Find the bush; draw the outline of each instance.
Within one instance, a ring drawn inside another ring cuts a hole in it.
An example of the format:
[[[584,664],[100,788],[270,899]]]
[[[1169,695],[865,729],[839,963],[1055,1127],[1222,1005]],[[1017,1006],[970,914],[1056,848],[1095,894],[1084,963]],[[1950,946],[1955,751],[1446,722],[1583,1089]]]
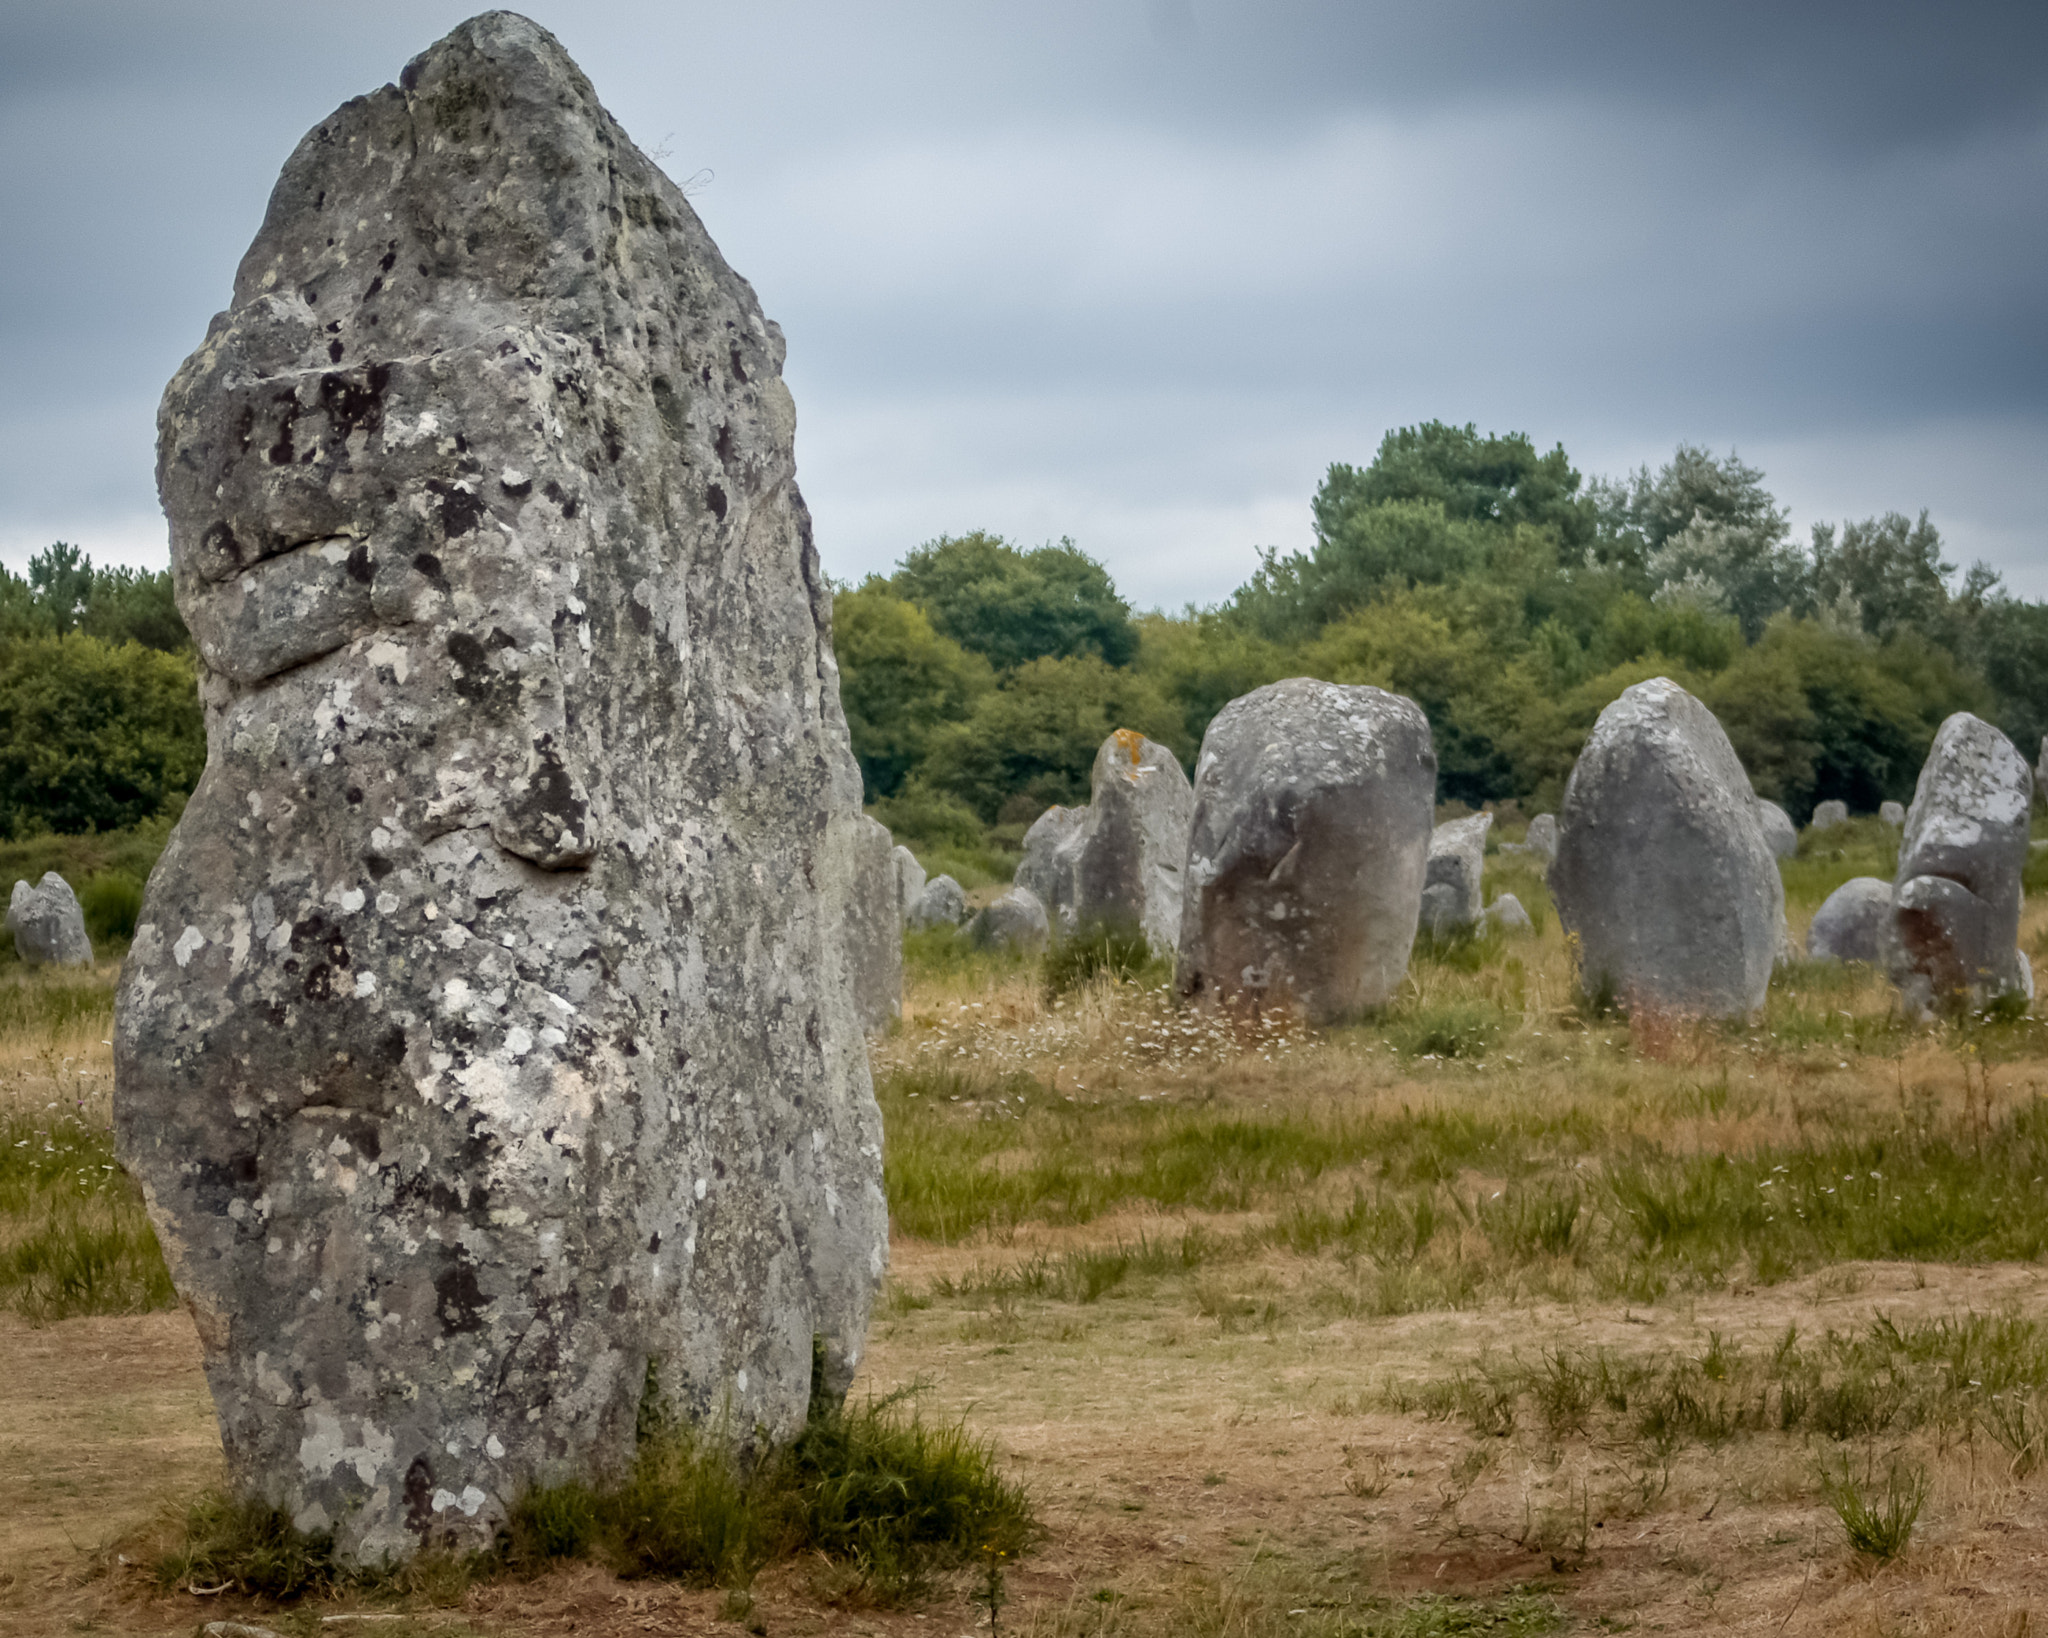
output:
[[[1168,963],[1155,956],[1144,933],[1135,926],[1100,922],[1054,942],[1043,960],[1043,984],[1049,1000],[1083,986],[1099,974],[1108,973],[1118,982],[1137,980],[1149,976],[1167,977]]]
[[[1871,1480],[1859,1483],[1846,1468],[1822,1471],[1822,1491],[1843,1525],[1849,1544],[1860,1555],[1885,1563],[1898,1556],[1908,1544],[1929,1489],[1925,1470],[1895,1461],[1887,1468],[1881,1492]]]
[[[79,890],[78,896],[88,934],[96,944],[111,940],[132,940],[143,902],[143,884],[127,872],[108,872],[90,877]]]

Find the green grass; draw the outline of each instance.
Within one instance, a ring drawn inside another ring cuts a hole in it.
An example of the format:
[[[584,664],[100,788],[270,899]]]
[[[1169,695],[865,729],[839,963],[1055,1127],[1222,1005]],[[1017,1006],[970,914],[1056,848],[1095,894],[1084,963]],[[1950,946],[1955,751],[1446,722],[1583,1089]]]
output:
[[[1039,1530],[1027,1495],[1001,1474],[994,1450],[956,1424],[931,1424],[889,1398],[852,1408],[814,1407],[809,1427],[788,1445],[747,1458],[721,1437],[656,1419],[644,1434],[633,1469],[615,1484],[570,1484],[531,1491],[515,1505],[493,1551],[461,1558],[424,1554],[402,1567],[345,1565],[337,1559],[331,1533],[303,1534],[267,1504],[207,1494],[183,1513],[175,1543],[152,1567],[160,1587],[222,1586],[280,1601],[345,1592],[456,1594],[472,1581],[540,1571],[561,1560],[596,1560],[622,1575],[744,1589],[769,1562],[807,1556],[824,1560],[837,1572],[836,1596],[894,1605],[924,1595],[936,1576],[992,1550],[1013,1556],[1034,1542]]]
[[[16,1113],[0,1116],[0,1305],[38,1324],[81,1315],[136,1313],[175,1306],[175,1294],[136,1186],[114,1162],[111,1132],[69,1111],[54,1108],[35,1115]]]
[[[30,967],[13,959],[11,942],[0,938],[7,960],[0,964],[0,1041],[42,1042],[87,1030],[103,1041],[111,1035],[114,986],[111,974],[83,968]]]
[[[1159,989],[1172,981],[1172,959],[1155,953],[1143,932],[1134,926],[1099,923],[1068,936],[1055,939],[1042,958],[1042,981],[1048,999],[1071,993],[1104,973],[1118,982],[1140,982]]]
[[[1857,818],[1823,832],[1801,831],[1797,855],[1780,861],[1788,910],[1800,909],[1809,912],[1816,910],[1835,889],[1857,876],[1872,876],[1888,881],[1895,877],[1901,834],[1874,817]]]
[[[1886,1469],[1881,1485],[1869,1473],[1859,1482],[1846,1462],[1837,1468],[1823,1468],[1822,1492],[1843,1526],[1849,1545],[1860,1555],[1881,1563],[1894,1559],[1905,1550],[1929,1491],[1926,1475],[1923,1469],[1894,1460]]]

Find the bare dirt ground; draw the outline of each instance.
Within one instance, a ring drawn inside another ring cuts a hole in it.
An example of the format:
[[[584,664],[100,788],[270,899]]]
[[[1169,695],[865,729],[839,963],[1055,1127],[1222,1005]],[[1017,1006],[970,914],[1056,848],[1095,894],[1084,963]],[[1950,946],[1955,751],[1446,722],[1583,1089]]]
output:
[[[1856,1569],[1831,1512],[1804,1494],[1802,1456],[1789,1447],[1686,1453],[1647,1512],[1628,1504],[1634,1476],[1619,1453],[1478,1447],[1451,1424],[1371,1408],[1376,1385],[1431,1378],[1478,1359],[1569,1343],[1651,1353],[1704,1349],[1711,1333],[1761,1347],[1791,1324],[1813,1332],[1964,1311],[2041,1312],[2048,1274],[2037,1268],[1862,1264],[1755,1292],[1642,1310],[1507,1306],[1269,1330],[1231,1328],[1173,1296],[1112,1298],[1093,1305],[932,1305],[881,1321],[857,1393],[920,1385],[927,1413],[961,1415],[995,1440],[1041,1505],[1048,1539],[1011,1577],[1001,1626],[1019,1632],[1158,1630],[1260,1631],[1274,1601],[1327,1618],[1370,1596],[1542,1588],[1574,1629],[1682,1632],[2021,1634],[2048,1608],[2048,1510],[2040,1483],[2015,1484],[1983,1448],[1937,1459],[1925,1523],[1905,1558],[1874,1574]],[[219,1450],[190,1325],[182,1314],[64,1321],[38,1330],[0,1319],[0,1463],[13,1478],[0,1512],[0,1633],[188,1634],[238,1611],[225,1596],[156,1595],[109,1556],[215,1474]],[[245,1618],[280,1630],[537,1634],[739,1633],[717,1594],[630,1583],[585,1570],[471,1590],[461,1609],[409,1614],[339,1605]],[[915,1612],[844,1610],[819,1602],[820,1576],[799,1564],[765,1577],[750,1618],[775,1633],[966,1633],[988,1625],[957,1586]],[[907,1242],[896,1247],[896,1281],[913,1289],[945,1254]],[[1231,1270],[1239,1283],[1288,1277],[1276,1268]]]

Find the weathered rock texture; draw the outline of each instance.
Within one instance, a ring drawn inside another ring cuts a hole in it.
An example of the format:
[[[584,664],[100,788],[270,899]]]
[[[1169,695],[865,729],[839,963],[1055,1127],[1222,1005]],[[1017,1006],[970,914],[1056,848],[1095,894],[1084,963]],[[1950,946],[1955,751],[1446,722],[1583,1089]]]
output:
[[[427,1542],[482,1546],[523,1486],[625,1465],[645,1391],[680,1412],[781,1436],[801,1425],[812,1390],[841,1391],[855,1369],[887,1248],[878,1123],[841,937],[859,842],[859,793],[829,640],[830,597],[793,475],[793,405],[780,377],[784,343],[673,184],[636,150],[551,35],[496,12],[463,24],[387,86],[341,107],[292,154],[224,312],[168,387],[159,418],[159,472],[180,606],[201,650],[209,765],[154,875],[117,1001],[117,1131],[200,1335],[233,1483],[370,1560]]]
[[[1810,828],[1820,832],[1845,824],[1848,819],[1846,803],[1840,800],[1828,800],[1816,805],[1810,819]]]
[[[1896,801],[1886,801],[1880,804],[1879,817],[1882,823],[1893,828],[1904,828],[1906,812],[1904,805]]]
[[[1892,884],[1874,877],[1857,877],[1845,883],[1828,896],[1813,918],[1807,937],[1807,956],[1814,960],[1858,961],[1876,965],[1885,961],[1885,943],[1891,923]]]
[[[1527,831],[1524,844],[1528,850],[1543,857],[1547,863],[1555,858],[1558,844],[1557,817],[1552,814],[1542,814],[1531,821]]]
[[[1050,921],[1044,905],[1029,889],[1013,885],[976,915],[969,929],[973,941],[981,947],[994,950],[1033,953],[1045,949],[1050,937]]]
[[[1079,854],[1087,835],[1089,812],[1088,806],[1050,806],[1027,828],[1022,845],[1022,857],[1013,877],[1015,884],[1032,892],[1063,932],[1074,926]]]
[[[1381,690],[1295,678],[1261,688],[1226,705],[1207,731],[1198,764],[1176,982],[1184,995],[1241,1004],[1293,1004],[1314,1021],[1336,1020],[1387,1002],[1405,974],[1419,913],[1434,802],[1436,762],[1427,719],[1412,702]]]
[[[891,833],[882,823],[862,814],[854,823],[843,935],[838,943],[847,963],[846,981],[852,991],[856,1016],[866,1030],[882,1029],[901,1014],[902,979],[902,918],[898,863]]]
[[[95,959],[80,906],[66,878],[52,870],[33,886],[19,878],[14,884],[4,926],[12,934],[17,957],[27,964],[88,965]]]
[[[1666,678],[1633,685],[1601,714],[1568,782],[1560,816],[1560,846],[1548,880],[1566,931],[1577,938],[1581,980],[1591,992],[1608,987],[1629,1005],[1713,1016],[1741,1015],[1762,1005],[1784,928],[1782,883],[1745,772],[1719,723],[1702,703]]]
[[[2032,994],[2032,971],[2016,943],[2022,903],[2022,874],[2028,851],[2032,780],[2025,761],[2004,734],[1967,712],[1946,719],[1922,767],[1903,835],[1892,899],[1891,973],[1910,1012],[1959,1010],[2005,994]]]
[[[1795,857],[1798,849],[1798,832],[1789,815],[1779,804],[1760,798],[1756,802],[1757,817],[1766,841],[1775,858]]]
[[[1092,766],[1090,803],[1083,807],[1051,807],[1027,830],[1016,882],[1036,894],[1063,933],[1090,924],[1128,925],[1142,931],[1156,950],[1169,953],[1177,945],[1182,909],[1182,876],[1193,804],[1193,791],[1173,752],[1132,730],[1118,730],[1104,741]]]
[[[1493,815],[1484,813],[1435,825],[1429,845],[1425,879],[1425,899],[1432,888],[1446,888],[1451,896],[1444,901],[1450,927],[1470,926],[1480,920],[1484,907],[1482,880],[1486,838],[1491,828]],[[1432,931],[1442,932],[1445,928],[1431,921]]]
[[[915,930],[940,925],[959,925],[966,918],[966,904],[964,892],[956,880],[949,875],[943,874],[929,881],[919,896],[907,919],[907,924]]]
[[[911,850],[901,845],[895,845],[892,855],[896,873],[899,920],[907,920],[925,889],[927,882],[926,872]]]

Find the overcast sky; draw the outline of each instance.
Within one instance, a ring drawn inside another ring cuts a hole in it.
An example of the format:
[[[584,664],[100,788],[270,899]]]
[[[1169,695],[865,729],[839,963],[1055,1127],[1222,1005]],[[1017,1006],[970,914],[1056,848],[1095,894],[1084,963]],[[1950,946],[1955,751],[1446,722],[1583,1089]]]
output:
[[[1385,429],[1433,417],[1560,442],[1588,476],[1661,461],[1681,439],[1739,451],[1793,510],[1795,523],[1929,508],[1958,559],[1986,558],[2025,596],[2048,594],[2048,5],[1931,4],[1359,3],[1053,0],[1008,5],[539,0],[523,8],[560,35],[626,128],[688,188],[714,236],[788,334],[800,474],[829,572],[854,579],[933,535],[984,527],[1026,544],[1070,534],[1144,607],[1215,601],[1245,578],[1259,545],[1306,546],[1309,496],[1331,460],[1368,461]],[[286,154],[338,102],[382,83],[472,8],[429,0],[310,7],[226,0],[0,0],[0,554],[12,565],[59,536],[108,561],[166,561],[151,464],[157,395],[220,306]]]

